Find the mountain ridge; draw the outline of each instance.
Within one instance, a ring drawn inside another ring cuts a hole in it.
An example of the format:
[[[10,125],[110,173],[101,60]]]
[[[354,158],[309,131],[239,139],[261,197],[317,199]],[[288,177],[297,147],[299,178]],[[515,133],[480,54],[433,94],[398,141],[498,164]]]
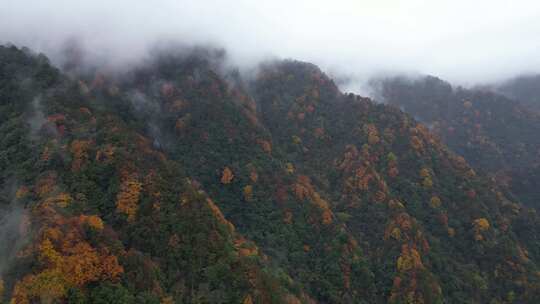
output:
[[[257,78],[229,83],[240,76],[217,70],[211,61],[194,56],[164,55],[119,80],[104,74],[66,76],[43,60],[14,48],[0,48],[2,117],[10,118],[2,124],[2,184],[15,177],[20,185],[16,202],[32,211],[28,231],[32,241],[26,249],[29,255],[12,263],[13,268],[3,275],[8,296],[17,304],[32,301],[174,303],[484,303],[535,302],[538,297],[538,218],[534,212],[513,201],[490,180],[472,170],[464,159],[453,153],[424,126],[394,107],[374,103],[369,99],[340,92],[332,80],[312,64],[283,60],[262,66]],[[33,140],[28,118],[32,112],[41,111],[46,120]],[[24,71],[39,87],[24,88],[12,71]],[[71,269],[93,269],[90,275],[73,276]],[[40,95],[38,109],[33,105],[34,97]],[[14,145],[17,135],[25,145]]]

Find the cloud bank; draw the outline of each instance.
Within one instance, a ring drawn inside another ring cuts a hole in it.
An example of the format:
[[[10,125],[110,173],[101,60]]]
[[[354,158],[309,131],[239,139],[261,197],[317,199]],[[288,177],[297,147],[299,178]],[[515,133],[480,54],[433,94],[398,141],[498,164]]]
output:
[[[537,54],[540,49],[540,1],[477,0],[473,1],[412,0],[406,1],[384,0],[344,0],[256,1],[238,0],[176,1],[172,0],[136,1],[0,0],[0,42],[9,42],[30,47],[56,58],[65,40],[76,38],[80,41],[89,57],[122,64],[145,57],[152,46],[166,43],[209,44],[224,47],[233,61],[242,66],[248,66],[270,57],[289,58],[313,62],[332,73],[362,80],[378,73],[393,72],[412,72],[436,75],[456,83],[465,84],[494,81],[522,73],[540,72],[540,58]]]

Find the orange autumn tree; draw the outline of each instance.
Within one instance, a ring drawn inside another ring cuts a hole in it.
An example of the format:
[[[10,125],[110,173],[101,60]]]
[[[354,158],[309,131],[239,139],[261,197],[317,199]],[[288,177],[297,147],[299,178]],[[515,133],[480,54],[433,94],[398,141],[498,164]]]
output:
[[[99,216],[93,215],[88,216],[84,215],[80,215],[82,216],[79,216],[79,222],[84,223],[90,227],[98,231],[100,231],[104,229],[104,224],[102,220]]]
[[[418,153],[423,152],[424,148],[424,144],[422,140],[417,136],[411,136],[410,143],[410,144],[414,150]]]
[[[230,184],[234,177],[232,170],[227,167],[225,167],[222,173],[221,182],[223,184]]]
[[[388,175],[393,178],[397,177],[399,173],[399,171],[397,167],[397,156],[392,152],[391,152],[387,155],[388,167]]]
[[[378,131],[375,125],[373,124],[367,124],[363,126],[364,131],[367,135],[368,139],[368,143],[371,145],[375,145],[375,144],[379,143],[380,140]]]
[[[258,139],[257,142],[261,147],[263,151],[269,154],[272,152],[272,146],[271,144],[268,140]]]
[[[57,186],[57,177],[56,173],[52,172],[48,172],[39,178],[34,186],[34,191],[36,195],[40,198],[45,198],[49,196],[50,194],[55,192],[58,187]]]
[[[255,183],[258,181],[258,173],[254,170],[250,172],[250,176],[249,177],[252,182]]]
[[[67,294],[68,290],[73,287],[80,288],[90,283],[107,280],[116,281],[123,272],[123,267],[119,265],[117,257],[111,254],[107,247],[95,248],[86,239],[85,230],[89,228],[93,229],[99,233],[103,228],[103,223],[99,217],[82,215],[78,217],[66,218],[57,214],[53,219],[47,217],[51,222],[45,223],[38,237],[37,244],[33,249],[36,253],[39,270],[26,276],[16,284],[13,291],[11,303],[16,304],[33,303],[37,301],[48,303],[61,301]],[[44,212],[51,213],[56,212],[46,206]]]
[[[129,222],[133,220],[138,210],[138,206],[140,195],[142,189],[142,185],[137,179],[135,175],[127,175],[123,180],[120,186],[120,190],[117,195],[116,208],[117,211],[126,215]]]
[[[321,211],[321,220],[323,224],[327,225],[333,222],[333,214],[327,201],[322,198],[315,190],[311,183],[311,179],[307,176],[303,175],[299,175],[295,184],[294,183],[291,189],[297,200],[302,201],[307,199],[315,206]]]
[[[76,172],[77,171],[81,169],[81,168],[88,159],[89,158],[88,154],[88,150],[91,144],[92,143],[88,140],[75,140],[71,143],[70,150],[73,155],[72,167],[72,171]]]

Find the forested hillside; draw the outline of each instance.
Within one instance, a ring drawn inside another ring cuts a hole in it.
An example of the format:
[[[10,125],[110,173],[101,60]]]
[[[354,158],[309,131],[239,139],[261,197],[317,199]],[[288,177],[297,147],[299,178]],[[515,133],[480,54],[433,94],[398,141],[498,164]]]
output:
[[[526,106],[537,111],[540,110],[540,75],[536,75],[524,75],[516,77],[494,85],[490,86],[490,89],[500,93],[510,98],[518,100]]]
[[[504,188],[511,192],[513,199],[536,208],[540,207],[539,179],[540,175],[540,113],[528,105],[487,90],[456,88],[437,78],[428,76],[417,79],[410,79],[399,77],[381,80],[375,82],[384,100],[390,104],[401,108],[429,126],[430,130],[454,151],[461,155],[478,170],[482,171]]]
[[[15,47],[0,47],[0,177],[1,197],[0,242],[2,291],[4,301],[14,303],[478,303],[537,303],[540,299],[540,221],[535,211],[521,204],[525,200],[469,166],[466,159],[450,151],[428,128],[393,106],[375,103],[367,98],[340,92],[333,81],[312,64],[294,61],[279,61],[263,64],[255,77],[247,79],[226,64],[223,51],[198,48],[164,52],[122,74],[87,69],[67,74],[50,65],[46,57]]]

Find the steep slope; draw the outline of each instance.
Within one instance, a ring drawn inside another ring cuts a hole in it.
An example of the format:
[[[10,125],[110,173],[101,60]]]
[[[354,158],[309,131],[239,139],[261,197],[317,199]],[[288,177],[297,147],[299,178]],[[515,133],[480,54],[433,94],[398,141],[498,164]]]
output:
[[[27,223],[21,233],[27,241],[3,273],[7,297],[14,297],[14,302],[61,300],[69,302],[188,303],[536,303],[539,298],[539,222],[536,214],[511,198],[493,182],[472,170],[464,159],[449,151],[428,129],[394,107],[377,104],[368,99],[341,93],[331,80],[314,65],[291,60],[264,64],[255,79],[243,80],[237,72],[227,69],[223,52],[204,49],[183,50],[177,54],[164,53],[121,76],[106,73],[62,75],[44,61],[13,48],[1,48],[3,56],[16,56],[27,63],[13,65],[13,58],[2,61],[2,115],[13,121],[0,127],[7,141],[2,143],[3,188],[19,189],[5,192],[6,200],[23,207]],[[34,79],[35,86],[25,91],[12,71],[26,71],[25,65],[33,68],[22,77]]]
[[[378,85],[385,100],[389,103],[400,107],[423,122],[453,150],[462,155],[478,170],[484,171],[510,191],[521,201],[533,207],[538,207],[540,196],[537,190],[540,182],[540,139],[537,135],[540,131],[540,114],[517,102],[500,95],[486,91],[455,88],[440,79],[429,77],[412,80],[399,77],[380,81]]]
[[[266,266],[265,258],[254,244],[238,233],[204,191],[195,187],[177,164],[168,160],[164,154],[152,148],[151,141],[137,131],[135,127],[115,113],[128,102],[119,96],[87,91],[82,84],[65,79],[41,57],[34,57],[13,47],[1,47],[1,69],[2,119],[2,187],[17,185],[16,195],[5,199],[17,206],[25,206],[26,215],[21,222],[21,238],[28,238],[27,242],[2,271],[6,295],[12,297],[12,303],[53,302],[64,299],[68,302],[117,303],[230,302],[269,302],[299,301],[286,289],[294,287],[288,277]],[[107,104],[100,103],[100,99],[107,99]]]
[[[488,302],[495,293],[500,300],[508,296],[502,291],[501,272],[521,273],[509,268],[506,259],[510,258],[519,264],[520,257],[506,251],[506,242],[516,249],[527,242],[533,252],[535,245],[513,231],[513,223],[520,223],[528,213],[511,202],[491,183],[475,174],[462,158],[451,153],[431,135],[426,128],[394,108],[375,104],[368,100],[351,95],[345,96],[339,93],[331,81],[312,66],[292,62],[270,67],[262,74],[257,91],[269,125],[276,126],[274,133],[284,132],[283,145],[289,151],[288,157],[295,160],[299,169],[312,175],[330,202],[335,213],[344,217],[352,234],[358,238],[368,251],[377,282],[384,282],[381,291],[392,286],[390,299],[435,302],[442,298],[453,303],[472,301]],[[523,276],[521,280],[536,279],[532,274]],[[485,256],[488,252],[498,252],[489,258]],[[482,234],[492,228],[490,236]],[[483,255],[485,263],[476,259]],[[491,228],[483,228],[488,221]],[[442,296],[438,295],[439,286],[442,290]]]
[[[332,82],[313,65],[296,62],[273,63],[262,68],[259,77],[251,83],[225,82],[213,60],[195,55],[187,58],[165,57],[138,73],[141,80],[135,85],[143,96],[157,105],[162,139],[158,142],[171,152],[209,192],[220,197],[216,202],[240,231],[255,241],[315,298],[327,302],[357,301],[378,302],[422,301],[434,303],[445,300],[456,302],[500,300],[519,294],[524,302],[535,297],[536,279],[534,262],[526,254],[537,252],[534,231],[514,230],[514,226],[531,225],[528,211],[511,202],[491,183],[471,170],[463,159],[449,152],[421,125],[399,111],[355,96],[341,94]],[[356,252],[350,263],[351,245]]]
[[[523,75],[491,86],[491,89],[512,99],[518,100],[523,104],[529,108],[537,111],[540,110],[540,75]]]
[[[309,178],[296,173],[292,164],[273,148],[271,135],[258,117],[256,101],[244,91],[236,78],[237,85],[228,83],[216,72],[220,70],[214,56],[198,50],[186,56],[165,56],[149,66],[136,72],[133,83],[121,85],[121,90],[137,87],[136,95],[145,101],[147,128],[150,133],[152,129],[160,130],[158,144],[168,151],[171,157],[184,165],[197,183],[201,183],[213,197],[220,197],[215,201],[239,231],[254,241],[271,257],[273,262],[281,266],[315,298],[324,302],[338,302],[348,298],[357,300],[375,301],[372,277],[355,239],[349,234],[341,223],[332,220],[333,216],[324,199],[309,184]],[[292,188],[300,182],[305,192],[300,199],[293,198]],[[230,77],[234,82],[234,72]]]

